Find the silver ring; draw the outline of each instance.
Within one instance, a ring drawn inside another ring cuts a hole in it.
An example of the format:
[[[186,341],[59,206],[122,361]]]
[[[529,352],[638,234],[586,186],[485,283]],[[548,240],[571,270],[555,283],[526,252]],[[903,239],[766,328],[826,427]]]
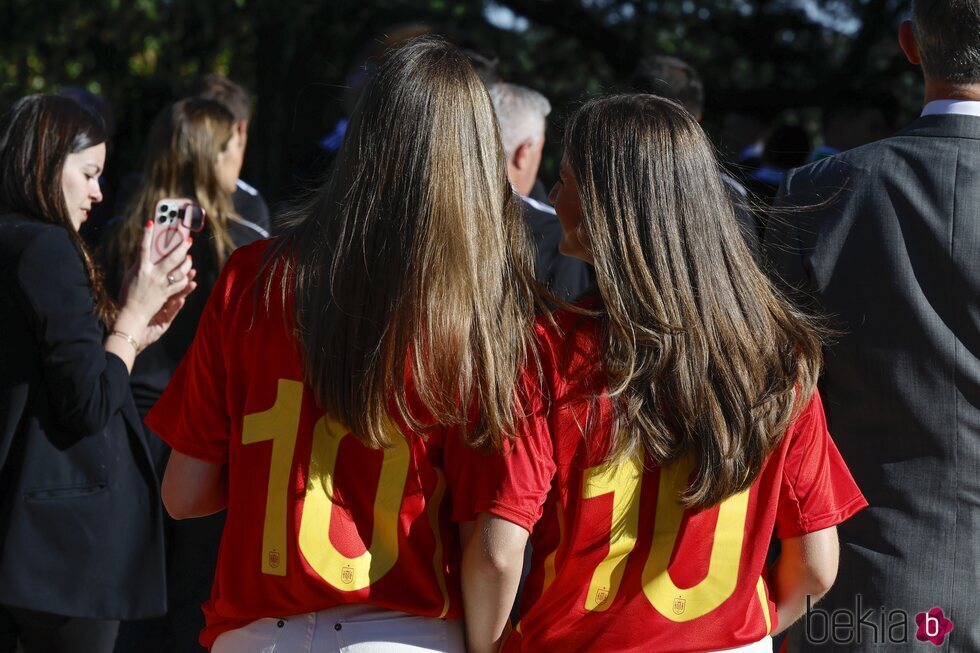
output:
[[[172,273],[167,275],[166,279],[167,279],[168,286],[174,284],[178,281],[177,280]]]

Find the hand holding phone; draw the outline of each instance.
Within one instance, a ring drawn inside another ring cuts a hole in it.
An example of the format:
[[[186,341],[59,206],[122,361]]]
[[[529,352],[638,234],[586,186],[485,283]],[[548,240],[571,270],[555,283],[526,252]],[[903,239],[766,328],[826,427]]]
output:
[[[184,241],[191,237],[191,232],[199,232],[204,228],[205,212],[201,206],[192,200],[185,198],[165,198],[158,201],[155,207],[153,222],[153,233],[151,243],[151,262],[157,264],[176,248]]]

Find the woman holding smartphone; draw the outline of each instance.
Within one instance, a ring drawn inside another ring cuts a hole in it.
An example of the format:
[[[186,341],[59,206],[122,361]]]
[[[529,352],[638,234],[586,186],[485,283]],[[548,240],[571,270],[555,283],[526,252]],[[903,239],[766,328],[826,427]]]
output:
[[[174,447],[162,490],[167,510],[179,519],[228,510],[202,643],[216,651],[339,651],[464,651],[459,578],[459,541],[452,520],[466,445],[497,447],[515,430],[515,402],[531,339],[535,302],[530,244],[509,182],[489,95],[464,54],[442,41],[422,37],[384,55],[355,112],[329,180],[309,204],[297,211],[278,240],[253,244],[232,254],[212,295],[192,347],[146,422]]]
[[[109,300],[97,269],[77,232],[94,204],[102,200],[98,181],[106,156],[106,138],[101,122],[70,99],[50,95],[31,95],[20,100],[0,118],[0,345],[0,621],[6,624],[7,640],[0,643],[0,651],[14,650],[18,642],[25,652],[112,651],[119,620],[160,614],[164,607],[162,522],[157,478],[152,467],[129,386],[129,373],[138,354],[166,331],[195,285],[187,241],[156,265],[151,262],[149,225],[143,226],[137,255],[125,279],[118,308]]]
[[[560,179],[551,194],[563,232],[561,251],[595,266],[598,292],[575,310],[555,311],[555,325],[542,322],[537,331],[545,390],[508,457],[493,457],[468,474],[475,489],[469,507],[479,517],[462,566],[470,652],[498,650],[511,604],[497,599],[488,587],[516,587],[519,556],[531,530],[533,558],[522,601],[520,622],[507,639],[505,651],[626,652],[773,651],[770,635],[783,631],[829,588],[836,575],[838,555],[836,525],[867,505],[829,436],[816,386],[822,349],[818,329],[774,290],[745,246],[709,142],[684,107],[651,95],[625,95],[594,100],[581,107],[568,122]],[[778,560],[767,568],[767,553],[774,530],[783,547]]]

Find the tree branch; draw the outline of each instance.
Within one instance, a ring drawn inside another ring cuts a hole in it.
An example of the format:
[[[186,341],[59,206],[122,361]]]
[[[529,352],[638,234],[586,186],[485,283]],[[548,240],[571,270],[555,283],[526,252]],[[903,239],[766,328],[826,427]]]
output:
[[[589,49],[600,53],[615,70],[625,76],[631,74],[642,53],[617,32],[598,21],[593,13],[586,10],[577,2],[562,2],[531,0],[498,0],[500,4],[508,7],[517,14],[543,26],[553,28],[562,33],[574,37]]]

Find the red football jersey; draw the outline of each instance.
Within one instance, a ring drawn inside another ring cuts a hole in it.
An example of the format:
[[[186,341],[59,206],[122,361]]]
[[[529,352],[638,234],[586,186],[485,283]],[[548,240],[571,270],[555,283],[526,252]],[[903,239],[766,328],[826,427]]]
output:
[[[694,464],[691,456],[662,469],[638,460],[603,466],[613,416],[601,369],[598,320],[567,313],[556,313],[562,337],[542,321],[538,329],[544,383],[552,401],[541,400],[528,417],[525,436],[517,440],[507,456],[492,457],[470,473],[475,485],[464,489],[473,512],[489,512],[532,531],[533,559],[521,603],[521,620],[507,642],[507,651],[655,651],[662,653],[714,650],[746,645],[761,639],[776,627],[776,613],[766,585],[766,556],[774,528],[778,538],[789,538],[836,525],[867,505],[828,434],[819,396],[815,395],[790,428],[751,488],[708,510],[684,510],[676,498],[688,482]]]
[[[204,607],[207,623],[200,642],[209,647],[218,635],[262,617],[288,616],[350,603],[364,603],[429,617],[461,617],[458,571],[459,542],[451,517],[454,480],[442,472],[455,456],[464,454],[456,431],[433,429],[420,438],[399,421],[391,426],[402,434],[390,449],[374,450],[364,446],[342,425],[325,414],[303,383],[300,358],[291,334],[291,320],[284,320],[280,294],[273,291],[269,311],[255,292],[267,241],[238,249],[229,259],[210,298],[193,343],[164,394],[145,422],[176,450],[199,459],[228,466],[229,502],[211,597]],[[414,415],[425,415],[413,400]]]

